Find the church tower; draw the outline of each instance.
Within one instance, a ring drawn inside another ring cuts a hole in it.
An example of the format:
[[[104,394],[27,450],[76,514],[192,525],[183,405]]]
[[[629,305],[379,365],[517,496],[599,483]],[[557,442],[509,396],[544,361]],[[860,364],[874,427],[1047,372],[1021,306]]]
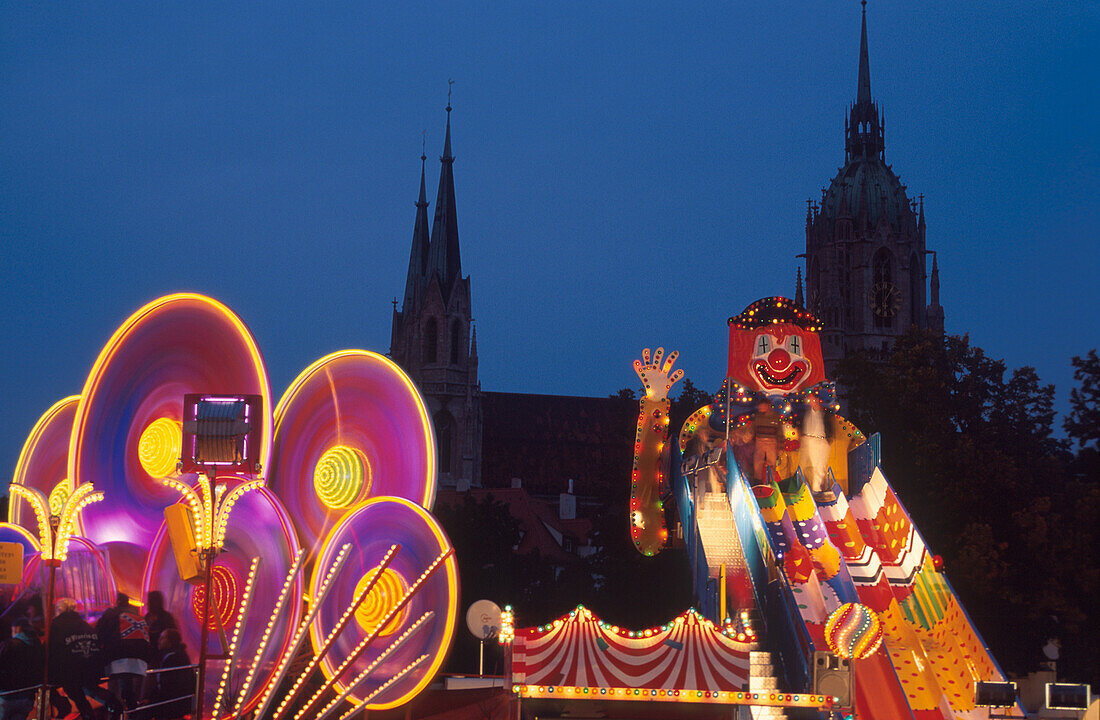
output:
[[[433,420],[438,451],[438,473],[440,485],[464,488],[481,485],[482,406],[478,370],[476,335],[472,325],[469,277],[462,277],[451,148],[450,107],[448,102],[446,132],[434,218],[429,236],[424,164],[427,156],[422,156],[422,171],[406,285],[400,311],[394,306],[390,355],[410,376],[422,392]]]
[[[910,200],[896,173],[885,161],[884,116],[871,97],[866,8],[863,2],[856,101],[850,107],[845,124],[845,161],[827,189],[823,189],[820,203],[809,200],[806,221],[806,305],[822,318],[825,326],[821,334],[824,359],[831,372],[836,361],[848,353],[862,350],[877,354],[889,349],[894,339],[913,325],[943,331],[943,311],[939,304],[938,266],[934,260],[930,303],[927,291],[924,198]]]

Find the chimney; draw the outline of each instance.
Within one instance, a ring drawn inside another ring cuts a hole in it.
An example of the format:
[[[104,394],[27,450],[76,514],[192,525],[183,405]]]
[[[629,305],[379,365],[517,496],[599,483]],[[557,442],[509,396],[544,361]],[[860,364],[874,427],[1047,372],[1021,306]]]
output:
[[[573,492],[574,479],[569,479],[568,484],[568,491],[559,495],[559,518],[563,520],[572,520],[576,518],[576,498]]]

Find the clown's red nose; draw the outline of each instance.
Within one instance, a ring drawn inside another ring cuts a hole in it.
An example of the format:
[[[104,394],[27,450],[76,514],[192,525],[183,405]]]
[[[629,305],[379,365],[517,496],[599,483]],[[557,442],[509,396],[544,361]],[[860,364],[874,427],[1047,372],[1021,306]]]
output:
[[[785,369],[790,365],[791,361],[789,353],[785,350],[781,348],[775,348],[768,356],[768,363],[770,367],[776,370],[781,371]]]

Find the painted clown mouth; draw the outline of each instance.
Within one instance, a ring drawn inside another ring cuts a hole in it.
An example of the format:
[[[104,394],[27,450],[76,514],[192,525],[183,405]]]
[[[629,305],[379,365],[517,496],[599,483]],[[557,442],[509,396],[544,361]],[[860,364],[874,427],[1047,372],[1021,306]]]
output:
[[[782,375],[776,375],[771,373],[767,362],[760,361],[753,364],[753,369],[760,379],[764,381],[764,384],[777,387],[781,387],[795,384],[800,377],[804,374],[805,370],[804,366],[800,363],[793,364],[787,373]]]

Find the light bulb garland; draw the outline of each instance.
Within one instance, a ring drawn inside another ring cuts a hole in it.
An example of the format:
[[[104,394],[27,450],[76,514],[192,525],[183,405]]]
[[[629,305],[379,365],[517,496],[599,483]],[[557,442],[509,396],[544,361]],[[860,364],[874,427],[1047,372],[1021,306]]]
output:
[[[251,596],[261,559],[260,557],[256,557],[251,560],[250,569],[245,584],[234,630],[229,644],[228,655],[216,695],[213,714],[213,718],[218,718],[221,713],[222,702],[225,696],[232,670],[236,662],[236,653],[251,603]]]
[[[291,661],[295,657],[303,639],[307,635],[309,627],[318,613],[332,585],[332,581],[342,568],[352,548],[351,543],[345,543],[341,548],[337,556],[333,561],[318,590],[311,600],[310,610],[302,621],[292,637],[289,647],[284,651],[276,667],[263,692],[254,717],[264,717],[274,693],[281,683]]]
[[[299,690],[322,660],[335,642],[341,632],[354,616],[356,610],[374,587],[374,582],[368,582],[348,606],[320,647],[312,656],[276,709],[273,720],[280,720]],[[380,570],[387,568],[401,548],[400,544],[393,544],[376,567]],[[315,598],[312,602],[319,608],[321,603]],[[372,580],[376,581],[380,573],[377,573]]]
[[[529,685],[513,685],[513,692],[522,698],[561,699],[575,699],[598,698],[620,701],[703,703],[763,707],[796,707],[829,709],[839,701],[835,696],[800,693],[785,693],[777,691],[754,692],[748,691],[716,691],[689,689],[661,689],[618,687],[583,686]]]
[[[382,663],[394,653],[418,630],[435,615],[434,611],[428,610],[408,628],[345,687],[343,691],[327,705],[314,720],[325,720],[334,709],[351,695],[355,688],[368,678]]]
[[[9,492],[14,496],[25,500],[32,506],[38,524],[42,561],[59,564],[66,560],[69,542],[76,528],[77,519],[83,508],[90,504],[103,500],[105,494],[95,491],[92,483],[86,483],[76,488],[61,504],[60,512],[56,514],[50,512],[50,502],[41,491],[13,482],[9,487]],[[53,518],[57,519],[56,531],[52,524]]]
[[[396,674],[380,686],[363,700],[357,704],[350,710],[339,718],[341,720],[346,720],[361,710],[378,696],[384,692],[429,658],[429,654],[423,654]]]
[[[502,645],[507,645],[512,643],[514,639],[514,615],[512,606],[506,604],[501,613],[501,627],[498,636],[498,642]]]
[[[294,583],[302,567],[306,552],[304,547],[297,555],[287,574],[268,622],[263,633],[252,663],[247,674],[233,710],[232,718],[235,720],[240,717],[245,702],[251,688],[274,627],[281,615],[291,587]]]
[[[351,651],[350,655],[335,668],[326,682],[321,686],[304,706],[294,715],[294,720],[300,720],[310,712],[324,694],[330,690],[337,680],[366,650],[392,618],[404,608],[420,588],[442,563],[454,553],[453,548],[448,548],[442,553],[426,568],[401,599],[381,621],[378,627],[369,634]]]

